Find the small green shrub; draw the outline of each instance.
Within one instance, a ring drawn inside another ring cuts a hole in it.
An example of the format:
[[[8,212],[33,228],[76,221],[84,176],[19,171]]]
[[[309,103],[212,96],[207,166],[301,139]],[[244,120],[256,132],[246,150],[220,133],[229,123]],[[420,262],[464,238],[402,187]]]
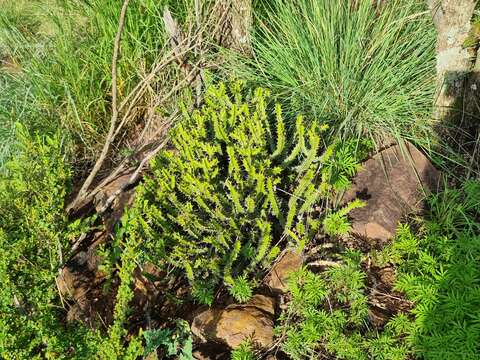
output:
[[[0,275],[0,353],[4,359],[44,358],[48,359],[89,358],[96,352],[97,334],[81,326],[64,325],[59,321],[64,312],[57,291],[55,280],[60,264],[67,258],[70,243],[88,224],[76,223],[70,224],[63,210],[65,194],[70,176],[70,169],[65,165],[62,153],[62,138],[58,133],[51,137],[30,136],[22,127],[17,132],[19,142],[18,155],[10,161],[0,173]]]
[[[431,360],[478,359],[480,355],[480,284],[480,181],[467,181],[458,189],[447,188],[439,194],[430,197],[428,214],[417,234],[413,233],[408,225],[403,225],[398,229],[396,240],[375,257],[379,264],[392,263],[397,266],[397,276],[396,289],[405,293],[406,297],[416,305],[412,311],[416,321],[410,326],[405,326],[408,341],[414,349],[419,358]]]
[[[288,286],[292,298],[287,309],[280,315],[280,324],[275,331],[282,341],[281,349],[294,360],[301,359],[317,359],[323,355],[328,355],[340,359],[356,360],[369,359],[396,360],[407,359],[408,349],[402,342],[401,334],[396,333],[388,327],[381,333],[368,329],[368,313],[367,296],[365,292],[365,275],[360,266],[361,255],[357,253],[347,253],[344,259],[345,263],[319,274],[315,274],[304,268],[290,276]]]
[[[64,211],[64,200],[69,184],[71,171],[65,163],[62,146],[63,140],[59,134],[49,137],[32,136],[20,125],[17,132],[18,142],[17,157],[8,162],[0,175],[0,250],[2,254],[0,261],[0,280],[2,284],[0,291],[0,355],[6,359],[25,359],[29,358],[56,359],[97,359],[101,360],[136,359],[143,355],[142,333],[129,337],[129,327],[130,302],[133,297],[133,272],[138,263],[140,239],[128,228],[135,225],[133,212],[127,211],[118,229],[115,241],[115,254],[110,260],[117,268],[120,281],[116,297],[113,322],[105,335],[78,324],[64,324],[65,312],[56,285],[59,268],[68,257],[72,241],[87,230],[94,218],[70,223],[67,215]],[[192,340],[185,339],[183,359],[191,359],[188,355]]]
[[[251,294],[250,275],[264,264],[268,264],[280,251],[275,242],[285,234],[292,234],[291,240],[298,241],[297,246],[304,244],[309,230],[318,228],[318,220],[303,220],[320,196],[321,164],[333,157],[333,152],[327,158],[320,155],[322,129],[315,124],[306,129],[301,115],[297,117],[296,128],[289,130],[285,128],[280,106],[276,106],[274,119],[268,118],[266,106],[269,93],[259,88],[250,97],[243,99],[241,82],[231,83],[229,90],[223,85],[208,88],[203,108],[190,114],[184,113],[184,118],[171,133],[173,148],[161,152],[152,163],[152,173],[138,189],[135,207],[140,215],[135,230],[145,241],[144,246],[150,259],[157,263],[171,264],[184,270],[193,287],[194,296],[208,304],[213,298],[212,288],[223,280],[237,300],[246,301]]]
[[[257,358],[253,350],[253,346],[251,341],[247,340],[247,341],[242,342],[237,348],[232,351],[231,355],[231,359],[234,360],[256,360]]]
[[[114,313],[114,323],[109,327],[107,336],[78,324],[65,324],[63,320],[66,314],[57,289],[56,280],[59,268],[68,257],[72,241],[88,230],[94,218],[71,223],[64,211],[64,199],[69,186],[71,171],[65,163],[63,152],[63,139],[58,133],[50,137],[32,136],[20,125],[17,131],[18,147],[17,156],[8,162],[0,174],[0,261],[0,280],[2,284],[0,291],[0,355],[6,359],[72,359],[137,359],[143,352],[140,336],[134,337],[127,342],[127,324],[130,301],[133,297],[132,280],[138,254],[138,241],[132,236],[122,238],[119,271],[120,282]],[[124,220],[118,236],[122,236],[129,221]]]

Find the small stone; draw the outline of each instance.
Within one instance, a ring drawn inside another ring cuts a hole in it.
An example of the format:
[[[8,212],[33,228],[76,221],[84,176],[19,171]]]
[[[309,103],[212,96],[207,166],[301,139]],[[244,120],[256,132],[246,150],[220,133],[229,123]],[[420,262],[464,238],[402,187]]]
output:
[[[297,252],[293,250],[287,250],[281,255],[279,259],[272,267],[269,274],[266,279],[266,283],[274,292],[285,293],[287,290],[287,282],[288,278],[292,272],[299,270],[302,265],[303,261],[302,256]]]
[[[273,318],[274,300],[262,295],[255,295],[250,302],[243,304],[239,304],[231,305],[224,309],[208,309],[197,315],[194,319],[191,328],[193,333],[203,342],[218,342],[226,345],[232,348],[237,348],[245,339],[252,339],[259,347],[268,348],[273,342]]]
[[[425,194],[431,191],[435,191],[439,183],[439,173],[427,158],[410,143],[406,143],[404,151],[397,144],[377,154],[363,164],[362,168],[353,180],[353,185],[345,194],[341,202],[345,204],[357,198],[365,200],[367,206],[352,210],[349,215],[351,219],[353,233],[366,238],[379,240],[384,242],[393,237],[400,222],[407,214],[420,210],[424,205],[423,201]]]

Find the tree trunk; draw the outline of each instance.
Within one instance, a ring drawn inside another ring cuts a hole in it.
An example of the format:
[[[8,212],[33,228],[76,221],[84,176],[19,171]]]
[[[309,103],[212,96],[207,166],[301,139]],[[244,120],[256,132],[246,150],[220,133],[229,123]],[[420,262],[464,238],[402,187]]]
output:
[[[251,40],[252,14],[252,0],[231,0],[231,42],[232,40],[231,48],[245,54],[249,54],[251,51]]]
[[[463,108],[463,101],[465,88],[467,77],[472,69],[474,60],[468,50],[463,45],[469,33],[471,26],[471,20],[476,3],[476,0],[426,0],[432,16],[437,32],[437,93],[435,103],[435,110],[434,114],[435,118],[442,121],[456,119],[460,115]]]

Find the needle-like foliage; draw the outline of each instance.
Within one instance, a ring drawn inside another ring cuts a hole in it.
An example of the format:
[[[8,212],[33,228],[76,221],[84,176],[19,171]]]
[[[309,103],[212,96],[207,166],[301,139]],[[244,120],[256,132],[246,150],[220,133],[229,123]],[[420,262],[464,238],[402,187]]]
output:
[[[319,190],[321,156],[321,128],[314,124],[305,128],[302,117],[297,118],[296,128],[286,132],[280,107],[276,107],[276,115],[271,120],[267,112],[268,92],[260,88],[255,90],[251,97],[242,98],[241,82],[234,82],[228,90],[224,85],[208,88],[204,106],[191,114],[185,113],[184,118],[171,134],[173,148],[162,152],[152,163],[153,176],[147,178],[139,188],[135,206],[141,214],[136,231],[143,237],[150,257],[156,262],[165,262],[184,269],[198,298],[208,303],[212,300],[211,287],[223,280],[238,301],[247,301],[251,294],[251,287],[243,276],[250,278],[252,272],[278,255],[279,249],[275,244],[283,235],[297,233],[298,246],[305,243],[306,232],[299,233],[296,225],[315,203],[321,194]],[[309,227],[318,227],[318,221],[308,220]]]
[[[468,181],[459,189],[448,188],[429,199],[429,211],[419,233],[415,234],[408,224],[399,228],[395,242],[380,253],[377,262],[381,263],[392,263],[397,266],[397,279],[396,288],[406,294],[407,298],[413,301],[415,306],[412,312],[416,319],[405,327],[404,333],[408,335],[408,340],[419,358],[432,360],[477,359],[480,353],[480,329],[478,325],[480,320],[480,225],[479,221],[480,197],[480,181]]]
[[[350,360],[407,360],[409,351],[401,336],[388,327],[383,332],[369,331],[368,322],[368,300],[365,283],[366,275],[360,266],[361,254],[350,251],[344,258],[345,263],[335,266],[320,274],[316,274],[305,268],[291,274],[288,285],[291,296],[291,301],[285,311],[281,314],[276,331],[281,340],[281,349],[289,355],[293,360],[317,359],[323,356],[330,358]]]

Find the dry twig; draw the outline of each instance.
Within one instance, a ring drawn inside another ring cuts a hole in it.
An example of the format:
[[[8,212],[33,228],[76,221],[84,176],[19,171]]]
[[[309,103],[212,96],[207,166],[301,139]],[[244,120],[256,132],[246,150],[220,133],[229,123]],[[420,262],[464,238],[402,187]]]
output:
[[[124,0],[121,10],[118,25],[118,27],[114,43],[114,47],[112,61],[112,115],[109,129],[106,140],[101,153],[88,177],[83,184],[76,197],[66,210],[69,211],[76,206],[85,194],[93,181],[98,172],[101,168],[106,158],[111,145],[113,141],[113,137],[116,127],[118,116],[117,100],[118,96],[117,71],[120,48],[121,37],[124,27],[127,8],[130,0]]]
[[[210,16],[200,17],[200,2],[197,3],[195,10],[195,24],[191,23],[187,32],[182,32],[178,24],[167,9],[164,14],[164,22],[170,37],[171,51],[165,52],[166,48],[159,50],[165,54],[154,65],[148,74],[140,77],[141,79],[118,106],[116,70],[119,51],[121,34],[123,29],[128,0],[122,6],[112,62],[112,114],[109,131],[101,153],[93,168],[74,200],[66,209],[70,212],[74,212],[90,203],[103,188],[120,174],[129,169],[135,169],[134,176],[123,189],[137,181],[148,160],[153,156],[150,151],[144,151],[159,143],[158,136],[162,136],[173,122],[172,115],[167,120],[159,116],[157,110],[163,106],[170,106],[174,99],[185,87],[192,87],[196,93],[196,106],[200,104],[199,92],[204,81],[203,71],[207,63],[203,57],[211,43],[205,40],[209,37],[214,39],[219,35],[228,19],[228,9],[223,7],[223,0],[217,0],[208,10],[209,14],[216,13],[220,16]],[[125,136],[131,128],[127,128],[127,124],[134,122],[138,115],[142,113],[146,114],[145,122],[139,136],[134,137],[133,146],[127,145],[131,150],[129,155],[118,160],[116,165],[93,189],[89,190],[93,182],[98,175],[112,147],[119,148],[121,144],[125,144]],[[183,78],[172,77],[168,70],[171,63],[177,63],[183,71]],[[143,100],[149,103],[142,108],[139,103]],[[141,166],[132,166],[132,161],[140,162]],[[189,53],[194,55],[193,59],[186,60]],[[157,86],[153,89],[152,84],[162,84],[161,88]],[[119,192],[115,195],[107,205],[111,204]],[[159,75],[165,71],[165,76],[159,79]],[[123,130],[123,136],[118,137]],[[205,24],[200,20],[206,19]],[[175,107],[173,114],[178,111]]]

